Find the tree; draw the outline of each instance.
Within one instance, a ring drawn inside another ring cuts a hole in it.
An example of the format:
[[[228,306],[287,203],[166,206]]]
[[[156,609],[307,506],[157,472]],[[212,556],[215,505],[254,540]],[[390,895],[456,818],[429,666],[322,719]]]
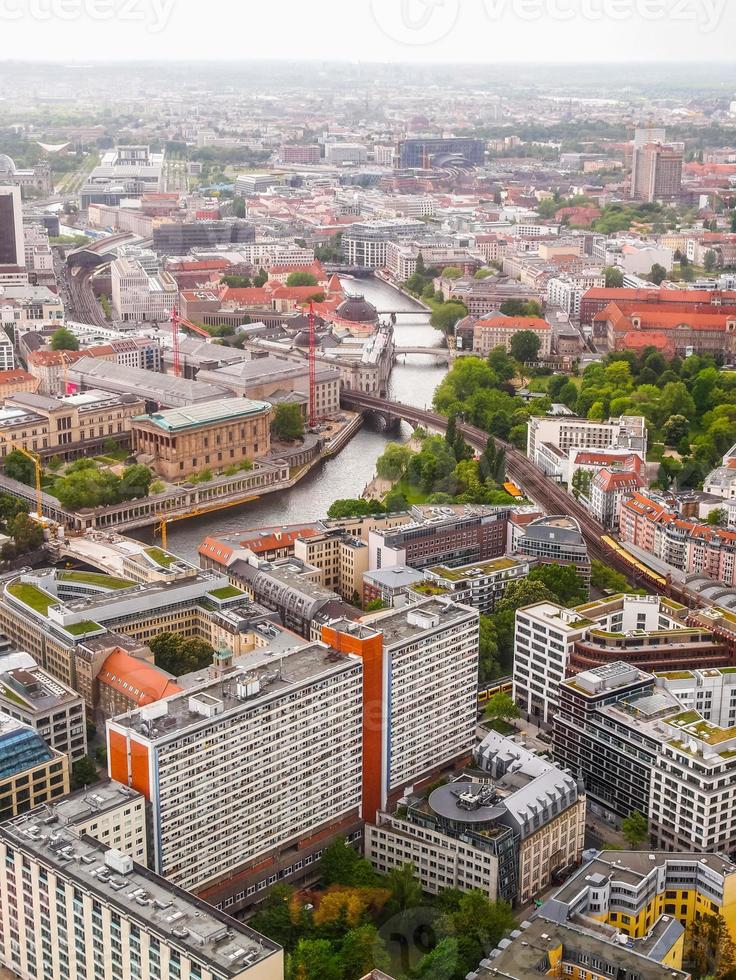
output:
[[[500,307],[500,311],[504,316],[515,317],[537,317],[541,316],[541,305],[535,300],[525,301],[518,299],[510,299],[503,302]]]
[[[441,278],[453,280],[461,278],[462,274],[462,270],[459,267],[453,266],[444,267],[441,273]]]
[[[383,453],[376,462],[376,471],[379,477],[394,482],[400,480],[405,474],[413,453],[407,445],[399,443],[389,443]]]
[[[493,349],[488,355],[487,362],[501,382],[507,382],[514,378],[516,374],[517,368],[504,346],[500,346]]]
[[[414,865],[406,863],[400,867],[392,869],[386,877],[385,884],[391,894],[386,906],[386,910],[389,915],[396,914],[404,916],[408,911],[422,904],[422,889],[415,875]]]
[[[541,346],[541,340],[534,331],[528,330],[520,330],[513,334],[511,341],[511,353],[514,358],[521,363],[525,363],[533,361],[537,359]]]
[[[318,286],[318,279],[314,274],[304,271],[296,271],[289,274],[286,281],[286,286],[289,287],[314,286]]]
[[[453,330],[457,322],[468,315],[467,307],[463,303],[454,301],[443,303],[432,312],[430,320],[432,326],[448,334]]]
[[[185,637],[178,633],[162,632],[152,639],[149,644],[151,650],[154,654],[154,663],[161,669],[177,677],[190,672],[203,669],[211,664],[214,656],[214,648],[204,640],[194,637]]]
[[[153,475],[150,469],[146,466],[139,464],[135,464],[124,469],[119,488],[119,493],[121,500],[127,500],[141,498],[147,496],[153,479]]]
[[[458,973],[458,966],[460,962],[459,942],[454,936],[443,939],[429,952],[422,957],[412,974],[420,980],[452,980]]]
[[[664,441],[667,446],[677,446],[683,439],[688,437],[690,433],[690,422],[684,415],[671,415],[664,424],[662,431]]]
[[[291,907],[295,894],[293,889],[285,884],[276,884],[272,889],[251,920],[252,927],[287,949],[293,949],[300,937],[300,929],[294,924]]]
[[[607,266],[604,270],[606,288],[622,288],[624,283],[624,275],[622,270],[615,266]]]
[[[374,970],[385,971],[390,967],[390,959],[384,941],[379,935],[377,929],[372,924],[364,924],[347,932],[343,938],[339,950],[339,959],[341,963],[344,980],[355,980],[368,975]]]
[[[58,351],[62,350],[71,351],[79,351],[79,342],[75,335],[70,330],[65,327],[61,327],[52,334],[50,346],[53,351]]]
[[[409,503],[405,495],[399,490],[395,488],[388,493],[384,499],[384,505],[387,513],[399,513],[407,511],[409,507]]]
[[[555,596],[544,583],[526,578],[509,584],[502,599],[498,601],[496,608],[497,612],[509,611],[515,613],[519,608],[547,601],[555,601]]]
[[[657,262],[652,267],[648,277],[651,282],[658,286],[668,277],[667,269]]]
[[[710,249],[705,252],[703,263],[705,271],[710,274],[716,267],[718,261],[716,251]]]
[[[44,539],[43,526],[33,519],[25,512],[20,512],[7,523],[8,534],[13,538],[16,554],[22,555],[40,548]]]
[[[361,498],[343,498],[334,501],[330,506],[327,512],[327,516],[334,519],[340,519],[352,517],[361,517],[385,512],[385,507],[380,501]]]
[[[715,508],[709,512],[706,522],[709,526],[721,526],[726,522],[727,516],[727,511],[722,508]]]
[[[519,718],[520,714],[518,706],[509,694],[503,691],[499,691],[487,701],[485,715],[486,719],[492,723],[502,722],[507,724],[513,720]]]
[[[593,559],[591,565],[591,586],[602,591],[618,593],[626,593],[629,589],[629,583],[625,576],[596,559]]]
[[[637,811],[634,811],[622,821],[621,828],[624,837],[627,843],[632,849],[636,849],[649,839],[649,831],[647,818]]]
[[[319,869],[321,880],[324,885],[331,885],[335,884],[347,887],[355,887],[375,882],[375,873],[370,863],[360,856],[358,852],[346,842],[344,838],[338,837],[325,849],[320,860]]]
[[[259,268],[258,272],[253,278],[253,286],[260,288],[264,286],[268,280],[268,273],[264,268]]]
[[[365,609],[366,612],[371,612],[380,611],[388,608],[385,602],[379,598],[371,600],[366,604]]]
[[[72,772],[73,780],[75,788],[80,788],[99,782],[99,777],[98,770],[92,758],[88,756],[84,756],[73,763]]]
[[[252,281],[249,276],[237,275],[223,275],[220,281],[222,284],[232,288],[248,288],[252,286]]]
[[[15,449],[10,451],[4,459],[3,468],[5,475],[12,479],[30,486],[35,485],[35,467],[32,460],[18,450]]]
[[[301,939],[289,959],[289,965],[288,975],[295,980],[342,980],[342,967],[339,957],[328,940]]]
[[[490,682],[500,675],[498,640],[497,630],[492,618],[481,614],[479,624],[479,683],[484,684]]]
[[[586,590],[574,567],[570,565],[539,564],[533,568],[528,577],[529,581],[542,583],[554,594],[560,604],[566,606],[573,606],[581,603],[587,598]]]
[[[276,406],[271,423],[271,433],[277,439],[283,441],[294,441],[302,437],[304,433],[304,421],[300,407],[296,404],[280,403]]]
[[[457,434],[457,417],[455,413],[451,413],[448,417],[448,419],[444,437],[446,442],[450,447],[454,447]]]

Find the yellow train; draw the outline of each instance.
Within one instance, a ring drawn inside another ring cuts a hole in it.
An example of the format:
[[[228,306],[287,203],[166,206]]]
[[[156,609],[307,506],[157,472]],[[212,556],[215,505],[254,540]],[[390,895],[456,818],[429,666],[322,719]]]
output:
[[[605,536],[600,539],[607,550],[612,552],[629,565],[632,570],[663,591],[668,587],[668,582],[666,578],[644,564],[637,559],[631,554],[619,543],[609,536]]]
[[[525,496],[520,489],[513,483],[509,482],[503,483],[503,489],[511,496],[517,499],[521,499]]]
[[[484,704],[496,694],[501,692],[511,694],[512,692],[512,681],[511,677],[504,677],[493,682],[486,688],[478,691],[478,705]]]

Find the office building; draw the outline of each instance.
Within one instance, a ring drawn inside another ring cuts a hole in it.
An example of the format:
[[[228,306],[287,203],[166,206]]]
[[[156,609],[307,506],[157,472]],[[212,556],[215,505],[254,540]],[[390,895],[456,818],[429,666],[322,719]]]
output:
[[[482,562],[505,556],[509,509],[489,508],[469,508],[467,512],[448,516],[439,515],[422,522],[393,528],[372,530],[369,537],[369,567],[374,570],[408,565],[419,570],[437,564],[457,565]]]
[[[186,408],[174,408],[147,415],[136,416],[131,422],[131,436],[134,453],[149,457],[154,471],[164,479],[175,481],[208,468],[215,472],[256,459],[267,454],[270,448],[270,429],[271,407],[268,403],[233,397]]]
[[[590,586],[591,565],[586,543],[578,522],[573,518],[565,516],[551,516],[537,519],[529,523],[517,540],[517,553],[544,564],[561,565],[568,565],[574,568],[586,589]]]
[[[426,580],[423,572],[406,566],[395,566],[383,569],[372,569],[363,574],[363,606],[379,599],[386,607],[405,605],[409,600],[406,595],[412,587],[420,584]]]
[[[648,437],[645,419],[641,417],[623,417],[606,421],[597,421],[566,416],[532,416],[529,421],[527,444],[527,455],[550,476],[559,475],[549,466],[544,450],[544,446],[550,446],[566,456],[571,449],[604,451],[611,450],[627,450],[635,453],[646,459]]]
[[[111,267],[112,301],[117,317],[124,321],[168,321],[177,302],[178,294],[178,286],[175,280],[169,273],[156,270],[150,272],[139,259],[122,257],[114,260]]]
[[[79,836],[86,834],[108,848],[115,848],[143,866],[147,863],[148,845],[145,800],[144,796],[128,786],[109,780],[95,784],[92,788],[79,790],[63,797],[45,808],[42,817],[43,826],[51,833],[69,827]]]
[[[252,243],[255,239],[255,230],[253,225],[241,219],[222,220],[178,221],[164,221],[153,227],[153,250],[159,254],[174,256],[186,255],[194,249],[207,249],[229,244]]]
[[[476,320],[473,327],[473,352],[485,357],[495,348],[501,346],[510,351],[513,338],[519,331],[531,331],[538,338],[540,345],[538,355],[540,359],[549,357],[551,353],[552,331],[550,324],[544,319],[537,317],[509,317],[502,315]]]
[[[581,673],[563,683],[560,689],[560,708],[555,718],[553,752],[560,765],[578,764],[590,795],[591,809],[615,825],[636,809],[647,817],[653,846],[668,850],[698,849],[736,855],[736,805],[728,788],[734,777],[734,748],[736,744],[736,689],[730,667],[723,670],[681,670],[652,675],[622,662],[608,667]]]
[[[334,529],[323,533],[297,538],[294,543],[294,556],[307,564],[320,570],[320,581],[323,586],[336,592],[348,602],[359,602],[363,592],[363,576],[368,569],[369,549],[367,543],[351,536],[341,529]]]
[[[359,833],[362,739],[362,664],[357,657],[340,654],[324,644],[309,644],[274,657],[268,649],[254,651],[220,676],[182,693],[108,722],[108,757],[111,777],[142,792],[151,804],[153,867],[173,883],[205,895],[215,905],[241,908],[263,897],[263,890],[280,879],[302,880],[332,835]]]
[[[84,702],[80,695],[51,676],[38,665],[0,671],[0,711],[20,721],[34,729],[52,749],[68,754],[70,765],[87,754],[87,739]]]
[[[490,899],[525,904],[550,885],[554,878],[579,862],[582,853],[585,824],[585,793],[576,778],[495,731],[489,734],[474,751],[476,768],[422,796],[409,795],[391,815],[381,814],[376,825],[367,824],[365,840],[366,857],[383,873],[412,862],[424,890],[435,894],[447,888],[482,889]]]
[[[7,266],[20,268],[25,267],[25,251],[21,196],[19,187],[9,186],[0,186],[0,267]]]
[[[88,980],[104,975],[119,980],[127,976],[200,978],[208,980],[282,980],[284,955],[276,944],[133,861],[129,856],[79,833],[74,826],[53,829],[45,826],[44,814],[34,812],[0,827],[0,855],[4,870],[0,891],[0,962],[14,974],[28,980],[42,976],[58,980],[71,975]]]
[[[50,748],[34,728],[0,711],[0,823],[37,806],[51,803],[69,792],[69,758],[67,754]]]
[[[365,820],[374,821],[376,814],[398,799],[406,787],[428,781],[469,757],[474,741],[477,705],[478,645],[479,615],[476,611],[440,598],[429,598],[406,609],[379,613],[362,623],[339,619],[322,628],[323,641],[342,652],[359,656],[363,663],[364,734],[363,738],[362,813]]]
[[[641,145],[634,145],[632,159],[631,198],[647,202],[670,201],[679,199],[682,193],[683,144],[667,145],[658,142]]]
[[[405,240],[412,241],[426,232],[426,225],[418,219],[396,218],[355,223],[346,228],[342,235],[342,246],[343,258],[348,265],[372,268],[384,268],[387,264],[387,243]]]
[[[355,143],[325,143],[325,162],[328,164],[333,164],[341,166],[350,165],[358,165],[366,163],[367,159],[367,146]]]
[[[482,166],[485,159],[485,144],[484,140],[467,137],[417,137],[400,140],[398,147],[398,164],[399,168],[432,169],[454,164],[461,163],[472,166]]]
[[[701,624],[687,626],[688,611],[685,607],[659,596],[620,595],[587,603],[570,610],[551,603],[540,603],[518,611],[516,618],[514,677],[514,695],[524,711],[550,724],[559,704],[559,685],[565,677],[577,672],[612,665],[623,658],[645,671],[681,670],[696,665],[703,668],[727,667],[731,662],[731,654],[726,641]]]
[[[318,144],[286,144],[281,147],[280,155],[283,163],[292,164],[300,164],[313,165],[319,163],[321,158],[321,150]]]

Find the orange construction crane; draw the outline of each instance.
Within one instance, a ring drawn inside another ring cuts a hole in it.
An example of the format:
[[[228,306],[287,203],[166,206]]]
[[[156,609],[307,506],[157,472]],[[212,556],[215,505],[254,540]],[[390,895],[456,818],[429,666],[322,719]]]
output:
[[[9,445],[11,446],[11,451],[16,450],[28,458],[33,463],[35,479],[36,504],[37,516],[39,519],[43,519],[42,502],[41,469],[40,457],[35,453],[19,445],[10,438],[0,431],[0,438]]]

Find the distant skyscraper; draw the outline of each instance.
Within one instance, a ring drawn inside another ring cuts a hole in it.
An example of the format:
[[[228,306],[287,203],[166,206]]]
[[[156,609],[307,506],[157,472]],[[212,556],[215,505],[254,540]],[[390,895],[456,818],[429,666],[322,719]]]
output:
[[[668,145],[657,142],[647,143],[638,147],[635,141],[632,157],[631,198],[651,202],[676,198],[680,196],[682,188],[683,145]]]
[[[5,265],[21,267],[25,265],[25,248],[23,230],[21,197],[20,188],[13,186],[0,186],[0,266]]]

